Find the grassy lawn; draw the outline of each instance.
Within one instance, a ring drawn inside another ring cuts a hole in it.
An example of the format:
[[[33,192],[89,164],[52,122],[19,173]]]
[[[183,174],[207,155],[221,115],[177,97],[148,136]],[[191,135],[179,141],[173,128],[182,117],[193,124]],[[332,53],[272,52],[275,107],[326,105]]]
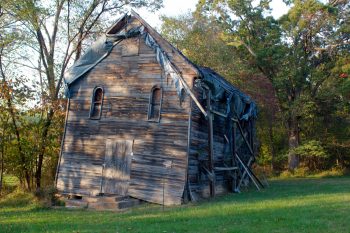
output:
[[[39,207],[31,195],[18,193],[10,195],[0,201],[0,232],[101,232],[260,232],[350,232],[350,177],[340,177],[341,178],[288,179],[271,181],[269,188],[261,192],[254,191],[252,187],[249,192],[219,197],[211,201],[177,207],[167,208],[163,211],[161,207],[156,205],[145,205],[125,213],[97,212],[82,210],[56,210]]]

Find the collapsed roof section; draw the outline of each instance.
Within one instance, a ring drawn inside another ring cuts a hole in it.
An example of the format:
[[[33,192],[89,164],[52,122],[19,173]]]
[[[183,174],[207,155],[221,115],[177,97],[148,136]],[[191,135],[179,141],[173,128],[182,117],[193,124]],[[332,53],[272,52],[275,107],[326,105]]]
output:
[[[166,51],[161,47],[159,43],[155,38],[159,38],[164,41],[183,58],[185,62],[189,64],[197,74],[199,79],[196,80],[196,85],[200,86],[204,84],[208,86],[212,93],[212,101],[216,101],[225,102],[227,107],[226,114],[233,114],[232,117],[247,121],[250,118],[256,118],[257,112],[256,104],[252,101],[250,97],[246,95],[233,86],[221,76],[209,68],[204,67],[200,67],[194,64],[162,37],[136,13],[132,10],[131,15],[126,14],[122,17],[103,35],[95,42],[91,46],[80,59],[75,62],[65,74],[64,78],[65,84],[65,92],[67,97],[70,97],[69,90],[70,86],[77,80],[93,68],[105,58],[109,55],[113,48],[121,41],[125,39],[139,36],[142,37],[147,45],[155,51],[157,60],[166,76],[170,76],[173,80],[181,103],[187,93],[206,117],[207,113],[204,108],[196,98],[191,89],[183,78],[175,63],[171,60]],[[131,17],[135,17],[141,24],[130,28],[127,27]]]
[[[213,101],[218,101],[226,103],[226,116],[231,115],[231,117],[247,121],[251,117],[256,118],[257,114],[257,107],[254,101],[251,100],[251,98],[236,88],[217,73],[211,69],[206,67],[197,67],[201,75],[201,79],[198,80],[197,85],[201,86],[201,83],[205,83],[209,87],[211,91],[211,97]]]

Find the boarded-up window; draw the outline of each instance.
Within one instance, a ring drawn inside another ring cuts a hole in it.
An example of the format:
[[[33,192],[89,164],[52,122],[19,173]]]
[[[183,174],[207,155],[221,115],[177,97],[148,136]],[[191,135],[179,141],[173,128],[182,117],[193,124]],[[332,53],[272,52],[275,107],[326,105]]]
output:
[[[92,100],[91,104],[90,113],[90,119],[94,119],[96,120],[100,119],[102,111],[103,97],[104,97],[103,88],[101,87],[96,87],[93,92]]]
[[[159,122],[160,118],[161,109],[162,97],[162,88],[161,88],[158,86],[154,86],[151,90],[150,98],[149,103],[148,116],[148,120],[150,121]]]
[[[122,45],[122,56],[137,56],[139,53],[139,38],[130,38],[126,40],[124,40],[124,43]]]

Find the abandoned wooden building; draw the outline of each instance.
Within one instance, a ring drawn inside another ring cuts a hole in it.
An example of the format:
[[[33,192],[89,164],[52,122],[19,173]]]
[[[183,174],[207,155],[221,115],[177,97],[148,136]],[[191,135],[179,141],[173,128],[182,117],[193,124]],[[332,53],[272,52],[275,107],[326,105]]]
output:
[[[145,201],[167,205],[180,204],[187,200],[195,200],[202,197],[208,197],[227,192],[237,192],[241,186],[248,178],[259,188],[259,182],[251,171],[251,166],[255,158],[255,138],[254,123],[257,111],[255,103],[248,97],[211,69],[197,66],[190,61],[151,27],[137,13],[133,12],[123,16],[98,40],[89,49],[65,74],[66,93],[68,100],[65,127],[56,177],[56,186],[60,193],[65,194],[79,195],[83,197],[104,196],[128,196]]]

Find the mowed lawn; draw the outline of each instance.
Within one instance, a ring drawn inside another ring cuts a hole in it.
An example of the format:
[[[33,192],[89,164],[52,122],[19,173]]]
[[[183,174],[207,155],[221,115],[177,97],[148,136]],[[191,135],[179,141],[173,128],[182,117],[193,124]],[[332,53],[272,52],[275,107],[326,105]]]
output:
[[[32,202],[31,196],[21,194],[14,197],[8,197],[0,201],[0,232],[81,232],[211,232],[328,232],[350,232],[350,177],[342,177],[338,178],[290,179],[270,181],[270,187],[260,193],[252,189],[240,194],[233,194],[216,198],[210,201],[176,207],[167,208],[163,211],[160,206],[147,204],[127,212],[122,213],[106,212],[98,212],[83,210],[68,210],[43,208]]]

